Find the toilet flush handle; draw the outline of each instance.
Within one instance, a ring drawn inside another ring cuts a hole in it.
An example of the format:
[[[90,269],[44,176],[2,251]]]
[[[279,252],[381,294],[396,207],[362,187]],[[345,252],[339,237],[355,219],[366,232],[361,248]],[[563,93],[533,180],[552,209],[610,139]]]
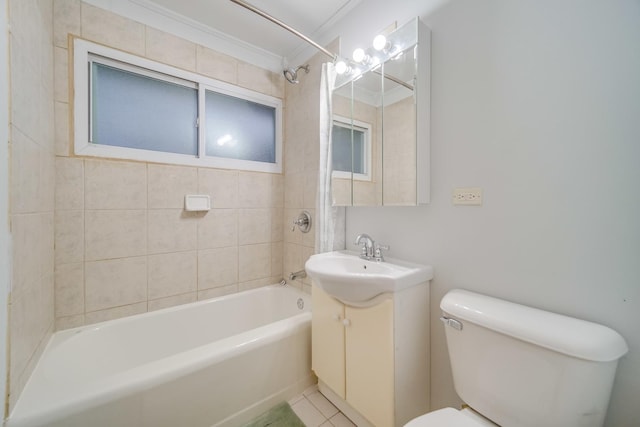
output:
[[[461,331],[463,328],[463,324],[459,321],[455,319],[446,317],[447,316],[443,316],[439,318],[444,324],[449,326],[457,330]]]

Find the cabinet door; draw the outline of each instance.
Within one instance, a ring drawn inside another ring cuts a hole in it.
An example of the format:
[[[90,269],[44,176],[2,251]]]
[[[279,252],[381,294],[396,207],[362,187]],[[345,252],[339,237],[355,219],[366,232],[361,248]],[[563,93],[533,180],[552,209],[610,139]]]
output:
[[[346,307],[345,316],[347,320],[346,333],[346,399],[349,404],[377,427],[390,427],[394,425],[394,350],[393,327],[393,301],[389,299],[373,307],[363,308]]]
[[[345,399],[345,334],[343,322],[344,316],[344,305],[331,297],[316,286],[312,286],[312,295],[313,312],[312,321],[312,368],[316,375],[341,398]]]

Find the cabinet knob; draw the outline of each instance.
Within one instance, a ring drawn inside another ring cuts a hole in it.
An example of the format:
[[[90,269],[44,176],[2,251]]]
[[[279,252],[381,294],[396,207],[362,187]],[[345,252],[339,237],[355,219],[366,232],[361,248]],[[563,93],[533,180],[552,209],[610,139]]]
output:
[[[343,319],[342,322],[344,326],[350,326],[351,322],[349,319]]]
[[[332,316],[332,319],[336,321],[340,321],[341,319],[341,318],[340,314],[337,314],[337,313]]]

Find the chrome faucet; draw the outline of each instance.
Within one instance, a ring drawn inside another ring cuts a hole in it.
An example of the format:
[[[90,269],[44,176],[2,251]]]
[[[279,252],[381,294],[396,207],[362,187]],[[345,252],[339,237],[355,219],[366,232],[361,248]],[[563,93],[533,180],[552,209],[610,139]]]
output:
[[[354,242],[355,246],[362,245],[360,257],[364,259],[372,259],[373,257],[375,241],[367,234],[358,234]]]
[[[362,245],[361,253],[360,254],[360,258],[368,260],[374,260],[380,262],[385,261],[381,251],[384,250],[388,250],[390,246],[376,244],[374,240],[368,235],[363,233],[363,234],[358,234],[354,242],[355,245]]]
[[[305,270],[304,269],[296,272],[291,272],[289,276],[289,280],[293,280],[305,278],[307,277],[307,274]]]

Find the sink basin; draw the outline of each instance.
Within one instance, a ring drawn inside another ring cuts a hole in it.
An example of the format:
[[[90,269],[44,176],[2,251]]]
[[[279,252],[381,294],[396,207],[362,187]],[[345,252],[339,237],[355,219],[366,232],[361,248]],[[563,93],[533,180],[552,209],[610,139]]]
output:
[[[305,270],[311,277],[316,285],[332,296],[345,303],[362,304],[384,293],[394,293],[430,280],[433,276],[433,267],[391,259],[380,262],[361,259],[357,252],[345,251],[337,251],[318,254],[311,256],[305,264]]]

